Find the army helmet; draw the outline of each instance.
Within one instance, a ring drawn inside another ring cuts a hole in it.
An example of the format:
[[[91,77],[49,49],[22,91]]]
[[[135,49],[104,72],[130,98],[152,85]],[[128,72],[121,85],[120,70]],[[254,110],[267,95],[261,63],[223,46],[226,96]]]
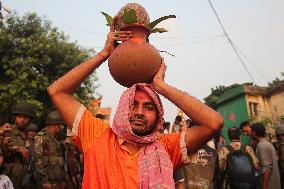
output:
[[[30,125],[29,123],[25,129],[25,131],[36,131],[37,133],[38,129],[38,126],[36,124],[32,123],[30,123]]]
[[[65,125],[65,123],[63,119],[62,118],[62,117],[58,111],[53,111],[49,113],[46,118],[45,123],[46,125],[55,124],[61,124]]]
[[[13,115],[17,114],[21,114],[26,115],[32,118],[36,117],[35,116],[35,108],[32,104],[24,102],[20,103],[18,103],[13,106],[11,110],[11,114]]]

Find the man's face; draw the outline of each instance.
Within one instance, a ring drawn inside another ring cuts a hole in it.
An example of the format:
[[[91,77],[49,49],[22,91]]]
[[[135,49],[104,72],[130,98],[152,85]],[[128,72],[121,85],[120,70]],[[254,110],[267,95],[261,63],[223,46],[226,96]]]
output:
[[[33,139],[37,134],[37,132],[35,131],[27,131],[26,133],[26,137],[29,139]]]
[[[32,119],[28,116],[23,114],[16,114],[15,117],[15,123],[20,129],[24,129],[26,126],[31,120]]]
[[[133,133],[139,136],[145,136],[151,134],[155,129],[157,124],[158,118],[158,112],[157,108],[155,104],[147,93],[143,91],[138,89],[135,94],[134,101],[134,106],[131,113],[130,118],[129,120],[132,128]]]
[[[250,136],[251,138],[252,134],[252,130],[250,126],[248,124],[246,127],[245,125],[242,129],[243,133],[246,135]]]

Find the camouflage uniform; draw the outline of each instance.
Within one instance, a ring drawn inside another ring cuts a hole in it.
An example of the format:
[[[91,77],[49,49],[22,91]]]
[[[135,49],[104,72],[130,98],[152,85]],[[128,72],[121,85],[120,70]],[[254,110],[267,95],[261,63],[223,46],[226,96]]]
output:
[[[28,138],[26,135],[26,147],[28,148],[30,156],[29,155],[28,168],[27,172],[23,178],[22,185],[25,186],[30,189],[36,189],[41,187],[40,184],[40,179],[35,170],[35,139],[33,138]],[[34,123],[30,123],[25,130],[25,132],[29,131],[33,131],[37,132],[38,131],[38,127]]]
[[[71,137],[67,137],[69,138],[66,138],[63,144],[64,146],[64,167],[66,174],[67,172],[67,177],[66,188],[71,189],[79,189],[81,188],[82,176],[81,164],[80,159],[81,153],[80,153],[78,148],[77,147],[74,143]]]
[[[20,147],[26,147],[25,134],[17,128],[18,127],[14,125],[11,127],[13,127],[11,131],[7,132],[5,132],[4,137],[9,137],[11,138],[11,142],[7,145],[4,146],[5,161],[4,166],[4,174],[8,176],[11,180],[13,184],[15,189],[19,188],[23,189],[22,185],[21,187],[22,179],[27,172],[28,164],[28,163],[23,160],[22,154],[18,151]]]
[[[50,132],[46,129],[38,133],[35,137],[35,151],[36,173],[40,176],[41,180],[41,185],[46,183],[50,183],[53,189],[60,189],[64,188],[65,184],[65,179],[66,177],[64,169],[64,162],[62,145],[60,143]],[[59,113],[51,112],[47,117],[46,121],[46,125],[54,124],[56,125],[61,124],[64,122],[59,120]]]

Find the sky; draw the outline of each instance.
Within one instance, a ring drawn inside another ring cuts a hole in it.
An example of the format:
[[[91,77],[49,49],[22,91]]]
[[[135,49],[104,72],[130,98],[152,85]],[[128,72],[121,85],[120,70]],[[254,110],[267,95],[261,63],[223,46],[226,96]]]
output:
[[[211,94],[211,88],[221,85],[227,86],[237,83],[253,82],[260,86],[265,86],[276,77],[283,79],[280,72],[284,72],[284,0],[211,0],[211,1],[227,33],[241,56],[242,63],[226,37],[210,5],[208,0],[167,0],[159,1],[147,0],[141,1],[111,0],[83,0],[79,1],[71,0],[1,0],[3,5],[22,15],[28,12],[36,12],[40,17],[44,17],[52,22],[52,25],[70,37],[70,41],[87,48],[92,48],[98,52],[103,48],[109,28],[105,25],[106,21],[101,11],[105,12],[113,16],[127,3],[134,2],[141,4],[148,12],[152,21],[162,16],[175,14],[178,18],[166,20],[157,26],[167,28],[170,32],[150,35],[150,43],[158,49],[174,55],[174,57],[165,53],[161,53],[167,65],[167,69],[165,81],[169,84],[201,100]],[[97,69],[98,83],[100,87],[95,91],[103,96],[102,107],[113,107],[112,118],[118,103],[119,97],[126,88],[115,82],[109,73],[107,61]],[[177,113],[177,108],[170,102],[162,97],[165,110],[165,121],[173,121]]]

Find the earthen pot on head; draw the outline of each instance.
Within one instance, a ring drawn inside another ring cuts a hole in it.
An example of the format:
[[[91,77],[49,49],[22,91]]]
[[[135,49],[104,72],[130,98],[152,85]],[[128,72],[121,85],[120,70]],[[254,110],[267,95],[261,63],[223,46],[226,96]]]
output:
[[[126,87],[130,87],[136,83],[151,83],[154,77],[158,71],[160,67],[161,63],[161,57],[158,51],[154,46],[147,42],[147,38],[150,34],[150,30],[146,27],[150,20],[149,16],[145,9],[141,5],[134,3],[129,3],[120,10],[116,16],[116,19],[113,24],[115,25],[116,30],[132,31],[133,37],[130,39],[120,44],[114,49],[109,58],[108,62],[109,70],[111,74],[115,81],[122,85]],[[122,15],[125,9],[129,9],[130,8],[136,10],[137,19],[137,23],[127,24],[123,23]]]
[[[110,72],[115,81],[122,85],[126,87],[130,87],[134,84],[143,82],[146,83],[150,83],[153,79],[160,67],[161,63],[161,57],[159,53],[156,48],[146,41],[148,34],[147,29],[140,26],[132,26],[125,29],[132,31],[134,36],[130,39],[122,43],[116,47],[109,58],[108,64]]]

